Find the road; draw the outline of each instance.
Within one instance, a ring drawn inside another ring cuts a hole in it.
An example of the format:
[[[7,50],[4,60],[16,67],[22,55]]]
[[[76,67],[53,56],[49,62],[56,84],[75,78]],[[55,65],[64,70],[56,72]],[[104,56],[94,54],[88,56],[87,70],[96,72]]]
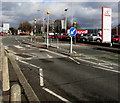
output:
[[[118,47],[116,50],[116,48],[101,46],[97,45],[93,45],[86,43],[75,43],[77,44],[73,44],[73,52],[76,52],[89,57],[101,60],[104,60],[109,62],[118,64],[119,59],[120,55],[119,50],[120,52],[120,50]],[[60,41],[59,46],[61,48],[63,48],[67,50],[70,50],[70,42],[68,41],[69,42]],[[54,42],[51,44],[55,46],[57,44]],[[63,44],[64,42],[64,46]]]
[[[109,64],[109,63],[106,65],[107,62],[105,62],[88,58],[91,54],[102,55],[113,55],[112,53],[105,51],[97,50],[93,49],[92,50],[90,46],[74,46],[74,50],[78,52],[79,51],[84,50],[82,53],[87,54],[87,58],[83,57],[71,57],[50,51],[46,49],[41,48],[37,48],[27,44],[22,44],[24,43],[20,42],[24,40],[27,41],[27,38],[23,37],[4,37],[3,39],[3,43],[6,49],[16,57],[18,64],[20,67],[22,72],[36,94],[40,101],[61,101],[68,102],[89,101],[94,101],[92,102],[101,101],[117,101],[120,99],[118,96],[120,83],[118,82],[120,74],[120,71],[118,71],[118,65],[114,64]],[[63,44],[59,45],[64,48],[68,48],[70,46]],[[116,55],[115,57],[118,59]]]

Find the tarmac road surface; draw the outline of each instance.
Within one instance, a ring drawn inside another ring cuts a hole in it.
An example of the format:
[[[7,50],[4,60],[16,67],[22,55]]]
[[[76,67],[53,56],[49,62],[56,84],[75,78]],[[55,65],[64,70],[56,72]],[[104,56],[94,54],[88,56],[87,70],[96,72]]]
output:
[[[18,64],[27,80],[38,97],[41,101],[60,101],[69,102],[86,101],[90,101],[94,102],[98,101],[102,101],[106,102],[111,101],[117,101],[120,99],[118,95],[119,93],[119,85],[120,85],[119,81],[120,71],[118,70],[118,66],[110,64],[109,65],[105,65],[105,61],[103,64],[101,61],[94,62],[96,61],[91,61],[91,59],[87,59],[82,57],[71,57],[60,54],[41,48],[37,48],[30,45],[24,44],[22,44],[21,40],[26,40],[26,38],[16,37],[7,37],[3,39],[3,43],[7,50],[13,54],[17,59]],[[104,53],[99,51],[99,53],[103,53],[101,55]],[[81,48],[76,47],[79,49]]]

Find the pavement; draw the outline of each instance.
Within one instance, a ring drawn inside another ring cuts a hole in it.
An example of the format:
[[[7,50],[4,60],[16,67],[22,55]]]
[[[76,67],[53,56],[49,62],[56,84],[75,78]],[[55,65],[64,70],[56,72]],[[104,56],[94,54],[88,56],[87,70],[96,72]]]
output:
[[[3,60],[3,49],[4,45],[2,43],[2,37],[0,37],[0,103],[5,102],[10,102],[11,100],[11,87],[15,84],[19,84],[20,85],[18,78],[14,70],[13,71],[13,67],[10,61],[8,61],[8,65],[9,71],[8,70],[9,74],[9,79],[10,85],[10,89],[6,91],[3,91],[2,86],[2,79],[3,81],[2,77],[3,73],[2,68],[3,70],[3,65],[2,60],[3,62],[2,58]],[[23,86],[19,86],[21,87],[21,97],[22,101],[25,101],[26,103],[27,100],[25,96],[25,93],[22,87]]]

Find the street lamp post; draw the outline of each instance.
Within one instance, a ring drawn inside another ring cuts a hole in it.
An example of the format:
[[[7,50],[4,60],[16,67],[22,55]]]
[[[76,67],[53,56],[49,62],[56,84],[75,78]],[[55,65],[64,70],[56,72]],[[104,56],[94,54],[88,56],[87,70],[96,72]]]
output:
[[[76,29],[77,22],[73,22],[73,27],[75,27]],[[76,34],[74,37],[74,44],[76,44]]]
[[[37,19],[35,17],[34,22],[34,34],[36,34],[36,23]]]
[[[49,36],[48,38],[49,34],[49,17],[50,11],[47,11],[48,18],[47,23],[47,49],[49,45]]]
[[[67,14],[66,12],[65,21],[65,33],[67,33]],[[63,11],[66,11],[67,13],[68,8],[67,8]]]
[[[42,14],[43,18],[42,16],[43,24],[42,33],[44,33],[45,32],[44,27],[44,21],[45,17],[44,19],[44,13],[42,11]],[[39,11],[41,10],[36,10]]]

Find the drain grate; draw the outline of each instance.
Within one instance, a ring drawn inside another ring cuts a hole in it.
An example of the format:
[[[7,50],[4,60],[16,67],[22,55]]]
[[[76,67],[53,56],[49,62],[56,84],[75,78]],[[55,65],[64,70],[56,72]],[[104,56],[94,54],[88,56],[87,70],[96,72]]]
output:
[[[28,58],[32,57],[32,56],[24,54],[17,54],[15,55],[20,56],[24,58]]]

